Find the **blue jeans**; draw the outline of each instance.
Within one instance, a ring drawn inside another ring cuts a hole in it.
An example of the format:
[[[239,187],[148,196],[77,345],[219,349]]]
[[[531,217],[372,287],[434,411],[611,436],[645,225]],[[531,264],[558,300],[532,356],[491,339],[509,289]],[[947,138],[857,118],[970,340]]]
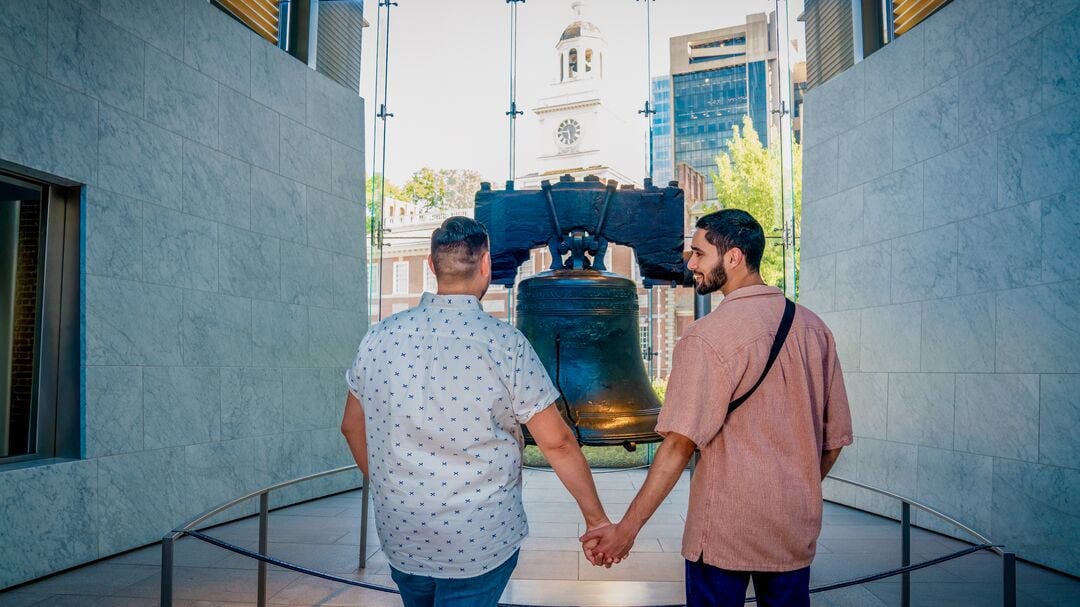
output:
[[[687,607],[741,607],[744,603],[749,581],[753,579],[757,604],[760,607],[809,607],[809,567],[789,572],[753,572],[731,571],[712,566],[700,559],[696,562],[686,561],[685,579]]]
[[[470,578],[437,578],[405,573],[391,567],[391,576],[400,591],[404,607],[496,607],[518,561],[518,552],[516,552],[505,562],[489,572]]]

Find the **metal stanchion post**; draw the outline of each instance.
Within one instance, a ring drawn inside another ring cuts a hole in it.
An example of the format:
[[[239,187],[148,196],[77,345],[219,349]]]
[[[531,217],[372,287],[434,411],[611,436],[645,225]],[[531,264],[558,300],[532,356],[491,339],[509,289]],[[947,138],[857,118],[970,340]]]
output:
[[[911,565],[911,525],[910,520],[911,510],[909,502],[902,502],[902,565],[904,567]],[[902,574],[901,597],[901,603],[902,607],[910,607],[911,601],[911,595],[910,572],[905,572]]]
[[[366,550],[368,531],[368,514],[370,485],[368,476],[364,476],[363,479],[361,516],[362,516],[360,532],[359,569],[366,568]]]
[[[1016,607],[1017,592],[1016,573],[1016,555],[1012,552],[1005,552],[1002,554],[1003,560],[1003,603],[1004,607]]]
[[[260,495],[259,506],[260,506],[259,519],[259,553],[263,555],[267,555],[268,541],[268,524],[269,494],[265,492]],[[259,607],[266,607],[266,593],[267,569],[265,561],[258,560],[258,580],[257,603]]]
[[[160,603],[162,607],[172,607],[172,589],[174,562],[174,533],[163,538],[162,543],[161,568]]]

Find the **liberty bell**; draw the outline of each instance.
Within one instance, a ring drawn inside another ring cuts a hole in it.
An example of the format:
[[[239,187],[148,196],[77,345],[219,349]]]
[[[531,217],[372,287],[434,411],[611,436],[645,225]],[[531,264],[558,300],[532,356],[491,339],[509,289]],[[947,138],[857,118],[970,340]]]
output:
[[[544,181],[540,190],[515,190],[511,181],[503,192],[492,191],[489,184],[482,184],[476,198],[476,218],[487,227],[491,239],[492,283],[513,286],[517,270],[534,248],[547,245],[553,261],[549,270],[519,281],[515,323],[533,346],[561,395],[556,405],[582,445],[622,445],[632,451],[636,444],[660,441],[655,429],[661,403],[652,389],[643,360],[639,338],[637,284],[633,281],[606,270],[603,261],[609,242],[633,247],[645,286],[686,284],[683,257],[683,193],[674,183],[665,188],[655,188],[648,179],[643,190],[609,181],[605,186],[592,175],[580,183],[565,175],[556,186]],[[526,442],[534,444],[526,430]]]

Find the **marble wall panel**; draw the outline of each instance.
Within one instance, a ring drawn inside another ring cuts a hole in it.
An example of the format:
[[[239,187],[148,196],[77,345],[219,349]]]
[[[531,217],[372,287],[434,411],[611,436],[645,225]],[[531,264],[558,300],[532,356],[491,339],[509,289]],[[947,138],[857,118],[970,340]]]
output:
[[[246,163],[193,142],[186,141],[183,146],[183,211],[218,222],[247,229],[250,225],[251,209],[251,167]]]
[[[221,132],[220,151],[246,162],[273,171],[277,171],[279,154],[278,146],[279,140],[278,113],[246,96],[226,87],[221,87],[219,93],[218,115],[217,120]]]
[[[91,366],[85,368],[85,434],[84,457],[91,458],[141,451],[143,447],[143,403],[142,368],[130,366]]]
[[[924,208],[923,218],[924,226],[928,228],[950,223],[991,212],[997,207],[997,135],[989,135],[934,157],[932,161],[924,163],[923,186]]]
[[[284,395],[284,424],[287,432],[337,427],[340,423],[347,391],[344,368],[353,362],[349,361],[332,368],[299,368],[282,370],[282,380]]]
[[[343,369],[353,362],[356,350],[366,330],[366,310],[358,308],[344,311],[334,310],[318,310],[309,314],[310,339],[310,352],[312,363],[316,365]]]
[[[221,225],[219,248],[219,283],[222,292],[240,296],[264,299],[279,300],[281,296],[281,244],[278,240],[255,233]]]
[[[921,360],[922,370],[926,372],[953,372],[992,373],[995,368],[995,333],[996,313],[995,298],[982,295],[973,295],[924,302],[922,309],[922,333]]]
[[[346,442],[339,429],[334,428],[311,430],[310,435],[312,450],[312,458],[315,463],[315,470],[326,470],[355,464]],[[362,482],[362,477],[359,473],[354,471],[312,481],[312,489],[318,496],[360,487]]]
[[[1080,467],[1080,444],[1077,440],[1077,431],[1080,427],[1080,375],[1071,374],[1067,375],[1040,375],[1039,444],[1039,463],[1075,468]]]
[[[99,11],[102,17],[109,20],[143,40],[174,57],[182,60],[184,47],[184,2],[175,0],[100,0]],[[176,25],[173,27],[162,27],[164,23]]]
[[[859,369],[863,371],[894,372],[914,372],[920,370],[921,330],[921,305],[917,303],[886,306],[861,310]]]
[[[0,556],[0,588],[81,564],[98,558],[98,533],[101,527],[98,488],[98,460],[83,460],[10,470],[0,471],[0,516],[5,520],[2,549]]]
[[[143,372],[144,446],[148,450],[216,441],[220,439],[220,370],[215,368],[172,367],[146,367]]]
[[[864,122],[865,79],[864,74],[865,65],[861,62],[837,75],[829,81],[829,86],[816,87],[807,92],[804,108],[805,114],[804,121],[803,144],[809,148],[839,135]]]
[[[90,186],[86,194],[85,219],[85,265],[87,273],[136,280],[140,280],[142,273],[142,204],[134,199]]]
[[[98,149],[98,102],[28,70],[0,60],[0,123],[6,128],[0,129],[0,158],[85,183],[97,182],[98,156],[93,151]]]
[[[1003,46],[1013,45],[1051,24],[1060,22],[1064,16],[1071,11],[1075,14],[1076,4],[1073,0],[1015,0],[1000,4],[997,13],[997,34],[1000,38]]]
[[[307,66],[303,63],[264,40],[254,38],[251,43],[251,70],[252,74],[251,95],[256,101],[297,122],[304,123],[307,115]]]
[[[216,291],[218,287],[217,272],[218,224],[198,217],[147,204],[143,208],[143,249],[144,279],[151,282],[201,290]]]
[[[923,164],[916,164],[865,184],[863,188],[863,232],[867,242],[875,242],[917,232],[922,228],[923,218],[923,198],[922,194]]]
[[[333,254],[328,251],[282,241],[282,293],[285,302],[324,307],[332,307],[334,303],[335,283],[333,261]]]
[[[860,367],[861,311],[857,310],[839,311],[820,314],[821,318],[831,330],[835,339],[838,357],[844,369],[849,372],[858,371]]]
[[[1080,171],[1075,171],[1076,159],[1080,157],[1080,112],[1075,112],[1067,103],[1054,107],[1031,119],[1002,130],[999,134],[997,142],[998,174],[998,205],[1005,206],[1025,202],[1080,189]]]
[[[297,182],[263,170],[257,167],[252,167],[252,215],[251,226],[253,231],[283,239],[306,243],[307,234],[306,187]]]
[[[1070,281],[996,293],[997,319],[996,348],[996,370],[1003,372],[1080,373],[1080,357],[1075,356],[1080,350],[1080,281]]]
[[[836,299],[838,309],[856,309],[887,304],[890,300],[890,284],[893,278],[889,273],[891,251],[889,242],[880,242],[872,245],[856,248],[836,256]]]
[[[955,383],[953,374],[941,373],[894,373],[889,375],[888,390],[888,428],[887,437],[890,441],[948,449],[953,449],[954,435]]]
[[[960,79],[952,79],[931,89],[895,109],[894,116],[894,128],[897,135],[893,140],[893,167],[898,168],[929,159],[942,153],[959,144],[961,140],[961,125],[960,114]]]
[[[958,450],[986,455],[1038,462],[1039,444],[1039,379],[1036,375],[999,374],[960,374],[956,376],[955,446]]]
[[[173,288],[87,275],[85,298],[85,344],[87,365],[181,365],[181,290]]]
[[[1041,77],[1044,107],[1052,107],[1076,98],[1080,93],[1080,11],[1075,10],[1048,26],[1038,37],[1042,45],[1042,70]]]
[[[325,136],[301,124],[283,117],[280,122],[280,174],[286,177],[325,191],[331,190],[332,161],[331,140]]]
[[[990,533],[991,525],[993,470],[993,458],[948,450],[920,447],[918,451],[918,486],[917,499],[984,534]],[[918,512],[915,522],[920,526],[946,533],[953,533],[955,528],[935,517]]]
[[[243,366],[252,364],[252,323],[251,300],[215,293],[195,291],[185,291],[183,295],[183,315],[182,328],[184,361],[185,365],[214,366]]]
[[[830,312],[836,308],[836,255],[829,255],[821,257],[801,260],[799,277],[801,281],[799,285],[799,303],[819,313]]]
[[[895,107],[923,92],[925,67],[924,54],[925,43],[922,28],[915,28],[874,53],[874,61],[867,62],[864,69],[865,94],[864,92],[865,116],[870,118]]]
[[[994,459],[992,538],[1007,545],[1024,557],[1063,571],[1080,571],[1080,548],[1075,540],[1076,530],[1080,528],[1080,471],[1076,470],[1003,459]]]
[[[824,141],[810,150],[804,151],[803,179],[803,201],[804,207],[822,198],[833,195],[837,192],[838,168],[838,149],[839,139],[835,137]]]
[[[49,3],[48,40],[49,44],[48,61],[49,78],[136,116],[143,116],[145,42],[133,38],[119,27],[81,6],[65,0],[56,0]]]
[[[871,439],[859,440],[857,472],[859,477],[855,480],[911,498],[917,494],[917,466],[918,446]],[[873,512],[899,519],[901,507],[900,502],[884,496],[864,491],[857,494],[857,507]]]
[[[335,141],[332,145],[332,193],[336,196],[362,206],[366,199],[365,186],[365,170],[362,151]]]
[[[1077,237],[1080,233],[1080,191],[1074,190],[1045,200],[1042,204],[1041,243],[1042,281],[1046,283],[1080,279],[1080,267],[1076,245]]]
[[[310,367],[307,311],[306,307],[273,302],[254,300],[252,304],[253,324],[254,365],[260,367]]]
[[[308,190],[307,201],[307,219],[308,245],[359,258],[363,256],[365,237],[365,220],[363,207],[313,188]]]
[[[1041,65],[1041,44],[1038,38],[1032,37],[1006,47],[995,56],[960,75],[959,82],[962,134],[964,141],[970,141],[1031,116],[1042,108]]]
[[[367,280],[367,264],[365,260],[338,254],[334,254],[333,259],[335,288],[334,301],[334,308],[346,310],[365,310],[368,295]]]
[[[1041,266],[1039,246],[1025,246],[1022,259],[1011,253],[1019,243],[1037,243],[1041,242],[1042,206],[1039,201],[976,217],[959,223],[959,241],[957,275],[958,289],[961,294],[1000,290],[1035,284],[1041,282],[1041,272],[1034,270]]]
[[[855,481],[858,481],[858,455],[860,442],[858,440],[851,445],[844,447],[839,457],[830,472],[828,477],[837,477]],[[851,485],[826,478],[822,485],[824,499],[834,502],[856,507],[857,495],[863,491]]]
[[[181,137],[133,116],[102,107],[100,112],[98,153],[99,163],[98,184],[112,191],[173,209],[179,209],[181,205]]]
[[[182,523],[188,513],[189,488],[183,448],[153,450],[101,458],[99,462],[99,493],[102,505],[99,544],[102,553],[110,554],[160,540],[173,527]]]
[[[858,437],[885,440],[887,434],[889,395],[889,373],[864,373],[849,371],[843,375],[850,406],[854,435]]]
[[[251,52],[252,40],[259,36],[212,4],[199,2],[185,2],[184,33],[184,60],[190,65],[212,77],[217,81],[245,94],[249,94],[252,87],[252,59]]]
[[[804,260],[857,247],[862,244],[863,189],[858,186],[823,199],[804,209],[803,216],[803,241],[801,250]]]
[[[261,436],[186,446],[185,458],[189,473],[190,482],[200,488],[192,497],[194,512],[204,511],[230,499],[272,483],[275,464],[280,461],[280,441],[270,441]]]
[[[47,42],[48,4],[35,0],[10,0],[0,4],[0,57],[41,74],[45,74],[47,58]]]
[[[889,111],[869,120],[839,136],[838,189],[844,190],[888,174],[893,171],[893,112]]]
[[[171,131],[199,142],[206,146],[216,147],[218,143],[218,123],[214,118],[218,108],[218,84],[211,78],[167,54],[152,47],[146,50],[145,106],[146,119]]]
[[[952,2],[935,13],[932,18],[921,23],[918,29],[924,30],[925,56],[933,59],[927,62],[925,74],[925,86],[931,88],[948,80],[996,53],[1002,45],[999,37],[986,34],[996,30],[997,5],[984,2]]]
[[[306,70],[307,84],[306,124],[326,136],[357,149],[364,149],[364,103],[358,103],[358,92],[345,87],[316,70]]]
[[[221,399],[222,439],[227,440],[281,433],[283,429],[283,396],[282,385],[283,375],[280,369],[268,368],[227,368],[221,370]]]
[[[891,302],[896,303],[949,297],[957,294],[957,265],[958,231],[956,225],[947,225],[899,238],[891,242]]]
[[[276,471],[285,478],[291,479],[321,471],[315,469],[311,454],[310,433],[306,431],[291,431],[287,423],[285,433],[279,437],[282,445],[281,454],[282,460]],[[274,508],[284,505],[310,500],[315,496],[311,482],[304,482],[284,488],[270,494],[270,507]]]

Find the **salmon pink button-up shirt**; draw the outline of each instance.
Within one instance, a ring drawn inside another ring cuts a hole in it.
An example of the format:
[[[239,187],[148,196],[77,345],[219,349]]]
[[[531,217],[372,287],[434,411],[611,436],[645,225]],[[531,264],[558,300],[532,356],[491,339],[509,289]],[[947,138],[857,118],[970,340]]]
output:
[[[799,305],[786,341],[770,372],[754,394],[726,419],[728,403],[749,391],[764,370],[786,303],[782,291],[771,286],[750,286],[732,291],[714,311],[691,325],[676,347],[665,402],[656,428],[659,433],[676,432],[693,440],[700,450],[700,458],[691,483],[689,506],[682,547],[683,557],[694,562],[703,557],[707,564],[730,570],[778,572],[802,569],[813,561],[822,518],[821,452],[852,444],[851,418],[833,335],[817,315]]]

